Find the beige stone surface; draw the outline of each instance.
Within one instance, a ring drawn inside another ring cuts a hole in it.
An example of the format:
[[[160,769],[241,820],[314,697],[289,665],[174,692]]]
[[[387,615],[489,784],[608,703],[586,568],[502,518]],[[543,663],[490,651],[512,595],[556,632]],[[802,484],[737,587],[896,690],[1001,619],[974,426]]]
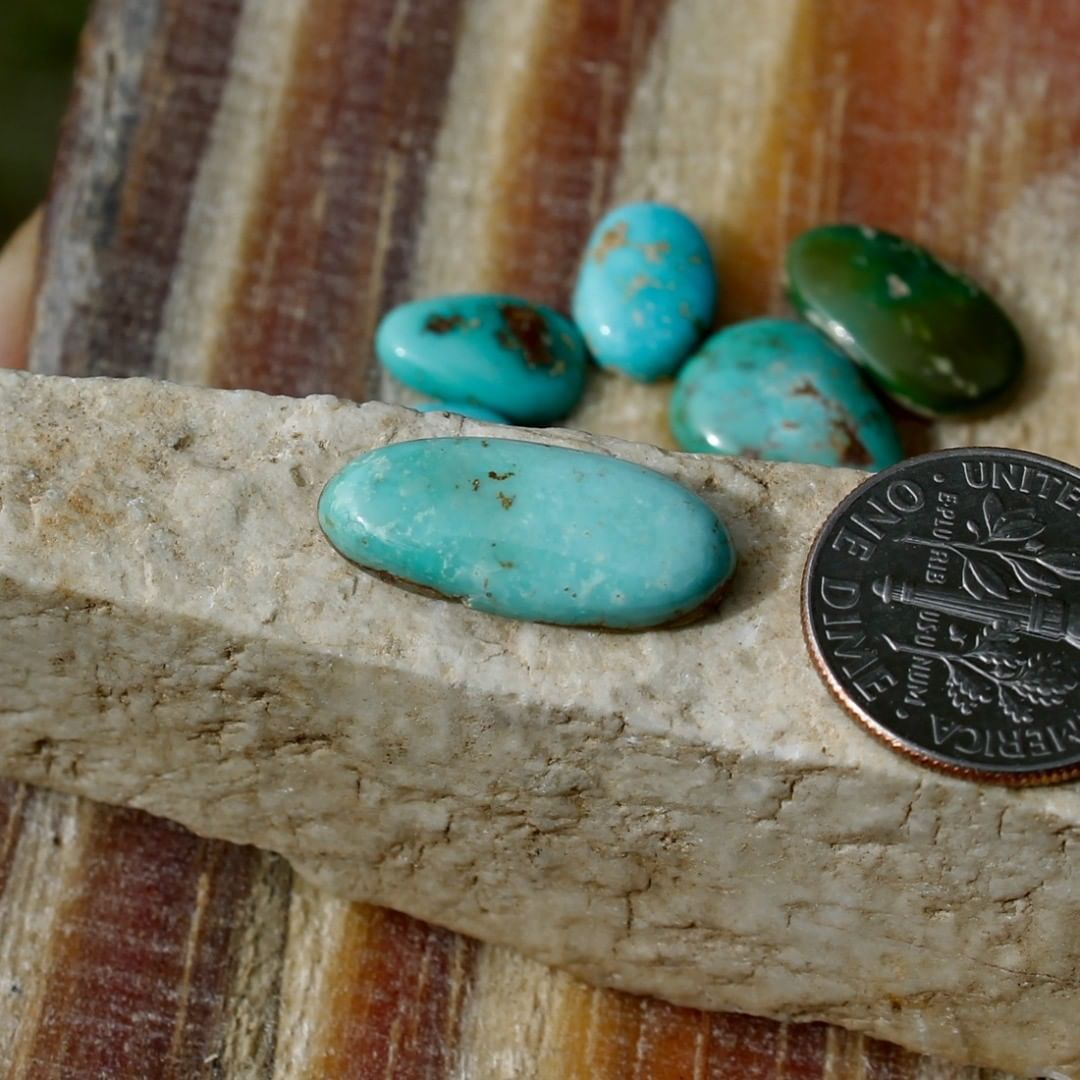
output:
[[[824,515],[858,478],[850,472],[679,455],[568,431],[514,431],[515,436],[589,448],[648,464],[699,491],[728,521],[742,559],[732,596],[711,620],[682,630],[613,636],[515,623],[405,593],[369,578],[336,556],[315,529],[314,504],[322,483],[353,454],[399,439],[495,429],[384,405],[220,392],[142,380],[69,380],[0,372],[0,772],[22,779],[172,817],[199,832],[280,851],[304,874],[337,895],[382,903],[570,969],[593,981],[701,1006],[833,1021],[923,1050],[1024,1072],[1080,1070],[1080,901],[1080,790],[1073,786],[1015,791],[959,781],[918,768],[870,739],[833,703],[809,665],[799,629],[797,587],[809,541]]]

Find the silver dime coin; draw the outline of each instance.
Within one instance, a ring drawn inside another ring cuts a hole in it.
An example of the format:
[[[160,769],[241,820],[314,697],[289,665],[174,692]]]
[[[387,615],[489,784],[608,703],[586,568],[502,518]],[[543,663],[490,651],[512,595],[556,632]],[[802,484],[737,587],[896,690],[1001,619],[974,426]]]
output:
[[[1045,783],[1080,776],[1080,470],[1040,455],[1000,448],[968,448],[921,455],[869,477],[832,512],[813,544],[802,583],[803,627],[813,661],[839,702],[875,735],[927,765],[983,781],[1016,784]]]

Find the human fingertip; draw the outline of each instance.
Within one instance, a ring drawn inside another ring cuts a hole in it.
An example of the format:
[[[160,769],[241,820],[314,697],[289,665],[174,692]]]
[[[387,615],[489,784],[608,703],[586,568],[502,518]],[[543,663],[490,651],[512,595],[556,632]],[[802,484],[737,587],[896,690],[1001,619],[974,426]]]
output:
[[[33,319],[36,268],[41,242],[43,210],[39,207],[15,232],[0,252],[0,367],[19,368],[26,366]]]

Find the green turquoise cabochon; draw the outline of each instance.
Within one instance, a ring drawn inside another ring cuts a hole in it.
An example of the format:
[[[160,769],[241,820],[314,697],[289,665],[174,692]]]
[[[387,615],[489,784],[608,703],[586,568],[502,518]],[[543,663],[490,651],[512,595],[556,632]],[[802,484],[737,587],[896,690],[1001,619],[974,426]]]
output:
[[[371,451],[350,462],[327,483],[319,500],[319,524],[338,553],[368,570],[498,616],[563,625],[633,630],[690,620],[718,600],[735,567],[735,553],[725,526],[701,497],[655,471],[605,455],[516,440],[469,438],[441,438],[397,443]]]
[[[800,314],[832,340],[895,400],[924,415],[945,415],[977,409],[1001,394],[1018,377],[1024,361],[1020,338],[1008,317],[988,294],[963,275],[943,265],[926,250],[891,234],[859,225],[833,225],[813,229],[797,237],[787,251],[786,270],[789,296]]]

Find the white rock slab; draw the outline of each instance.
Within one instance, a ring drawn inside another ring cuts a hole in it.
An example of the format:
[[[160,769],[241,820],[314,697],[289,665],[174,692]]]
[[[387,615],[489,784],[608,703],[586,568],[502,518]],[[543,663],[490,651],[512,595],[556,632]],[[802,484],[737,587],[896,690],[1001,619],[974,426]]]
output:
[[[334,554],[315,528],[315,500],[323,482],[352,455],[397,439],[502,430],[388,406],[188,388],[150,381],[69,380],[0,372],[0,771],[11,776],[170,817],[203,834],[276,850],[328,891],[393,907],[568,968],[593,981],[698,1006],[839,1023],[926,1051],[1024,1072],[1080,1070],[1080,787],[1010,790],[955,780],[917,767],[867,737],[831,700],[809,664],[799,629],[798,582],[811,537],[826,513],[859,478],[852,472],[681,455],[571,432],[514,430],[513,436],[593,449],[649,465],[699,491],[728,521],[742,559],[732,595],[713,619],[678,631],[613,635],[514,623],[402,592],[362,574]]]

